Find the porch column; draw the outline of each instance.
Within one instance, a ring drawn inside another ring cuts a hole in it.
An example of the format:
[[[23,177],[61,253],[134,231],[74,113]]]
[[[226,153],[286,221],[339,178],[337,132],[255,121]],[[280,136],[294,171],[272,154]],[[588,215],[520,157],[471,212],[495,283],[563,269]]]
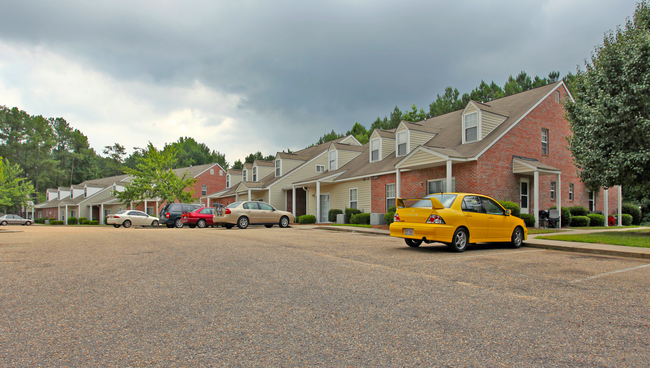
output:
[[[133,202],[130,202],[130,210],[133,210]]]
[[[272,205],[271,202],[271,189],[269,189],[268,192],[269,192],[268,199],[268,203]],[[286,206],[286,201],[285,204]]]
[[[93,206],[91,205],[88,207],[90,208],[89,213],[90,211],[89,216],[89,221],[93,221]]]
[[[400,170],[398,167],[396,170],[396,183],[395,187],[396,193],[396,198],[400,198],[401,196],[401,175]]]
[[[618,226],[623,226],[622,219],[622,186],[618,186]]]
[[[155,203],[156,203],[155,206],[155,214],[153,215],[158,215],[159,213],[159,200],[157,199]]]
[[[295,220],[296,214],[296,190],[295,185],[292,185],[292,213]]]
[[[148,202],[145,198],[144,205],[144,210],[143,212],[147,213],[147,208]]]
[[[207,203],[206,207],[210,207],[210,197],[207,197]]]
[[[316,184],[316,222],[318,223],[322,222],[320,220],[320,204],[321,206],[320,199],[320,181],[317,181]]]
[[[561,174],[557,174],[557,201],[557,208],[559,211],[559,228],[561,228],[561,217],[562,219],[561,203],[562,195]]]
[[[251,201],[251,189],[248,189],[248,201]]]
[[[66,203],[65,207],[64,224],[65,225],[67,226],[68,224],[68,220],[67,222],[69,212],[68,210],[68,206]]]
[[[535,228],[539,228],[539,173],[536,169],[534,172],[534,203],[533,212],[535,219]]]
[[[609,211],[608,205],[609,199],[609,193],[607,193],[607,188],[603,188],[603,213],[605,216],[605,226],[609,226],[609,221],[607,221],[607,218],[610,216],[607,216]]]
[[[446,164],[446,192],[452,192],[452,161],[447,159]]]
[[[100,206],[99,223],[102,225],[104,225],[104,205],[102,202]]]
[[[238,194],[236,191],[236,201],[238,201]]]

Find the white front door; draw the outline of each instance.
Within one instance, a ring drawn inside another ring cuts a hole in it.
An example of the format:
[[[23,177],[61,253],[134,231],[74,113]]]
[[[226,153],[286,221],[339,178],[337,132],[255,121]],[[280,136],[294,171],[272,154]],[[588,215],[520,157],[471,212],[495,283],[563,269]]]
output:
[[[321,200],[320,207],[320,222],[327,222],[328,220],[328,215],[330,208],[330,198],[329,194],[321,194],[320,197],[320,202]]]
[[[523,214],[528,214],[529,212],[529,179],[523,177],[520,181],[520,206],[521,210],[520,213]]]

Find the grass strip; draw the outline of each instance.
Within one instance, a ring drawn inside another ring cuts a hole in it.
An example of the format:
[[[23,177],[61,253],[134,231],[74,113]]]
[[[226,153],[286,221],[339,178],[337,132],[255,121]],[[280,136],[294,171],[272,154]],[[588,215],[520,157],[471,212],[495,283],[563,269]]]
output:
[[[359,224],[332,224],[329,226],[344,226],[355,227],[372,228],[372,226],[371,225]]]
[[[608,232],[604,232],[585,234],[578,234],[572,235],[566,234],[560,235],[540,236],[536,238],[538,239],[555,240],[590,243],[595,243],[637,247],[650,248],[650,230],[629,230],[631,231]]]

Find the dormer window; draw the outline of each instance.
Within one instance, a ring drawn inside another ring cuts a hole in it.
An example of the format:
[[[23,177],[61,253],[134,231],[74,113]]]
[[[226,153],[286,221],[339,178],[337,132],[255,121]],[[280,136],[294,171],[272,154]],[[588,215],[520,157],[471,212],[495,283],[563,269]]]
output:
[[[74,197],[74,190],[71,190],[70,194],[70,198],[73,199]]]
[[[84,198],[88,197],[87,196],[87,189],[85,186],[84,191]]]
[[[397,133],[397,156],[403,156],[407,154],[407,145],[408,135],[407,137],[408,132],[407,131],[404,131]]]
[[[258,169],[257,167],[253,167],[252,170],[252,178],[253,182],[257,182],[257,169]]]
[[[231,177],[230,174],[227,174],[226,177],[226,188],[229,188],[230,186]]]
[[[331,171],[336,170],[336,158],[337,154],[335,150],[329,152],[329,170]]]
[[[370,141],[370,161],[373,162],[379,161],[380,157],[380,140],[378,139],[374,139]]]
[[[281,176],[281,160],[279,159],[275,161],[275,176],[277,177]]]
[[[247,178],[247,170],[243,170],[242,175],[242,180],[243,182],[247,182],[248,181]]]
[[[478,140],[478,111],[473,113],[467,114],[464,117],[464,132],[465,142],[472,142]]]

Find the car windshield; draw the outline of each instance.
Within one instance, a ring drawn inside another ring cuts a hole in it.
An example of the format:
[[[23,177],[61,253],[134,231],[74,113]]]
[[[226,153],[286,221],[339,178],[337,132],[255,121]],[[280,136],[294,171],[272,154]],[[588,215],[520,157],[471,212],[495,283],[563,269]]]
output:
[[[438,199],[445,208],[450,208],[457,196],[456,194],[433,194],[424,197],[424,199],[418,201],[409,207],[429,208],[432,206],[430,198],[434,198]]]
[[[228,205],[226,208],[234,208],[238,206],[242,203],[244,202],[240,201],[237,201],[239,202],[234,202]]]

